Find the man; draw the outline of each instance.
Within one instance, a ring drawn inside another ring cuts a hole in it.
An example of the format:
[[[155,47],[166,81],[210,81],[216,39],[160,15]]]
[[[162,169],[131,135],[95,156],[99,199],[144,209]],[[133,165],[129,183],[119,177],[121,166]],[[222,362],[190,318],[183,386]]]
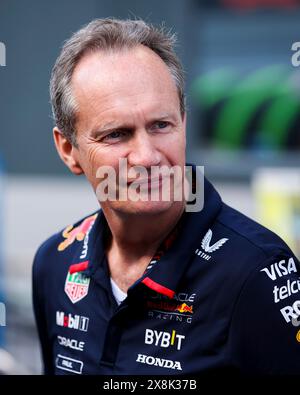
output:
[[[94,21],[73,35],[65,44],[53,70],[51,81],[51,98],[56,126],[53,131],[56,147],[61,158],[75,175],[84,173],[97,195],[102,209],[53,236],[38,249],[33,266],[33,299],[46,374],[151,374],[206,373],[229,369],[245,374],[297,374],[300,370],[300,333],[299,262],[282,240],[274,234],[223,203],[212,185],[205,179],[203,208],[197,211],[187,210],[190,193],[197,189],[196,168],[190,181],[185,174],[185,116],[182,68],[173,50],[173,37],[140,21],[107,20]],[[152,168],[178,169],[169,179],[163,175],[152,176]],[[170,199],[163,199],[161,193],[167,184]],[[177,192],[183,192],[179,198],[174,199]],[[124,200],[124,191],[131,192]]]

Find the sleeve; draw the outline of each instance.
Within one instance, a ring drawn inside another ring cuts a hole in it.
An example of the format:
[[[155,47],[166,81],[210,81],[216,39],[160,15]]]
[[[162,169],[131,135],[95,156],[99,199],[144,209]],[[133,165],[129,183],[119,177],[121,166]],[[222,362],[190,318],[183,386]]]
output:
[[[40,248],[35,257],[33,265],[32,274],[32,291],[33,307],[36,324],[41,348],[44,371],[44,375],[53,375],[54,371],[52,353],[52,349],[51,344],[48,338],[47,327],[47,322],[46,318],[44,298],[42,292],[44,280],[42,271],[41,270],[41,265],[42,261],[40,257]]]
[[[241,290],[233,312],[229,333],[229,357],[234,366],[244,375],[300,375],[300,279],[299,275],[300,267],[299,262],[294,255],[284,252],[276,255],[266,261],[252,272],[244,284]]]

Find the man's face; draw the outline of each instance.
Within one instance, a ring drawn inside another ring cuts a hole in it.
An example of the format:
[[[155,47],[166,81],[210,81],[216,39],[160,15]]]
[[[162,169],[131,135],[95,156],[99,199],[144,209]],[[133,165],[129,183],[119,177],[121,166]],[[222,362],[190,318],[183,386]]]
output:
[[[182,172],[185,164],[185,118],[181,116],[178,92],[174,81],[166,65],[154,52],[144,46],[140,46],[135,48],[118,52],[105,53],[97,52],[84,56],[76,67],[72,79],[72,90],[79,109],[76,120],[76,140],[79,148],[72,148],[72,154],[82,169],[95,191],[101,181],[96,175],[100,166],[111,166],[118,175],[119,167],[119,159],[126,159],[128,171],[135,166],[142,166],[149,171],[149,179],[151,166],[181,166]],[[171,201],[150,201],[150,194],[148,201],[109,201],[100,203],[103,208],[107,207],[125,213],[157,213],[162,212],[170,208],[175,203]],[[129,176],[129,182],[140,176],[136,172],[136,176]],[[161,184],[154,184],[154,187],[161,188]]]

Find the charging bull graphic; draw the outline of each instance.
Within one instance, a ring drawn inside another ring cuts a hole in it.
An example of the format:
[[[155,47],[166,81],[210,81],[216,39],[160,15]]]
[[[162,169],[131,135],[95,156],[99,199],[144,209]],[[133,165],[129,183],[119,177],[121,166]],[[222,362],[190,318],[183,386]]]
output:
[[[62,236],[66,239],[58,245],[58,251],[63,251],[69,246],[76,240],[79,241],[83,241],[88,231],[95,221],[97,217],[97,213],[92,216],[88,217],[85,219],[83,221],[80,225],[74,228],[73,229],[73,225],[70,225],[63,231]]]

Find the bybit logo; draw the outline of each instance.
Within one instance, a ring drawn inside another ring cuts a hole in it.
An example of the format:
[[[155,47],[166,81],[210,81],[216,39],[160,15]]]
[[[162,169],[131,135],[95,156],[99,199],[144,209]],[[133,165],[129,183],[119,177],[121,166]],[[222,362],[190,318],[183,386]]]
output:
[[[6,308],[4,303],[0,303],[0,327],[2,326],[6,326]]]
[[[6,66],[6,48],[4,43],[2,42],[0,42],[0,66]]]
[[[153,344],[160,347],[167,348],[171,346],[176,346],[177,350],[180,350],[182,345],[182,340],[184,340],[186,336],[182,335],[176,334],[176,331],[174,329],[170,334],[169,332],[159,331],[148,329],[146,329],[145,334],[145,344]]]

